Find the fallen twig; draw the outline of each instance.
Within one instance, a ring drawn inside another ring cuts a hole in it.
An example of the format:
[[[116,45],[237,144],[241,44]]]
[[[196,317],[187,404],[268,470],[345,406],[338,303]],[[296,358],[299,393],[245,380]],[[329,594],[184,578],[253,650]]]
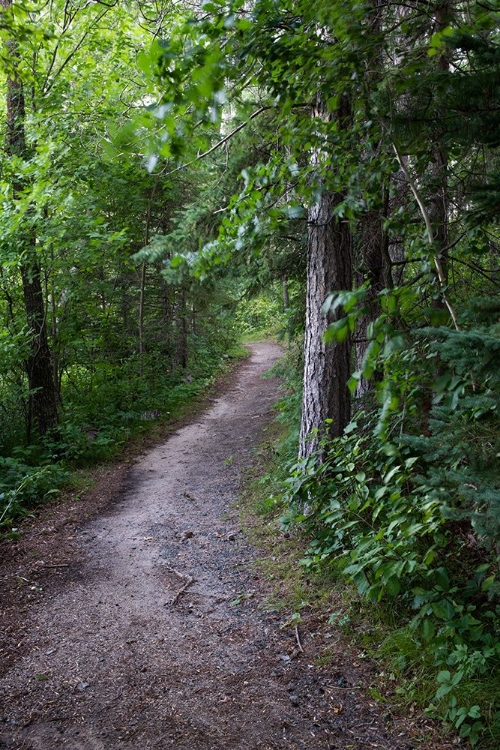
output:
[[[189,576],[187,581],[184,585],[177,593],[173,599],[171,603],[171,606],[175,606],[180,597],[194,581],[195,580],[193,577]]]
[[[190,577],[186,575],[167,565],[162,566],[170,572],[177,576],[178,578],[183,579],[189,578]]]
[[[296,624],[295,629],[295,634],[298,648],[301,653],[304,653],[300,639],[298,630],[298,626]]]

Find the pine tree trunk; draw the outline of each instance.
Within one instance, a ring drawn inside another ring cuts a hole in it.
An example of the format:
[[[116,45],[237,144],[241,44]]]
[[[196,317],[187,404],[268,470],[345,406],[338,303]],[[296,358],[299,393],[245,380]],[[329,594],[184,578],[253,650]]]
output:
[[[180,331],[179,330],[180,336],[178,342],[179,358],[179,362],[183,370],[186,369],[188,364],[188,322],[187,318],[188,314],[187,307],[187,296],[185,288],[182,288],[180,292],[179,319]]]
[[[351,343],[349,339],[326,345],[322,337],[333,317],[322,312],[322,306],[328,293],[333,291],[348,290],[352,288],[351,235],[349,225],[336,219],[332,212],[342,197],[325,190],[316,204],[310,209],[307,264],[307,288],[302,415],[300,435],[299,458],[305,458],[318,449],[321,438],[326,434],[340,436],[350,419],[350,395],[347,384],[351,372],[350,361]],[[324,420],[333,420],[327,426]],[[343,316],[340,310],[337,317]]]
[[[146,274],[146,264],[144,261],[141,266],[140,275],[139,304],[138,317],[138,340],[139,346],[140,368],[140,374],[143,375],[143,365],[142,360],[145,353],[144,325],[145,307]]]
[[[36,252],[34,235],[30,232],[19,235],[19,244],[22,250],[21,274],[24,302],[28,328],[31,334],[30,351],[26,361],[26,369],[30,393],[27,423],[28,438],[33,426],[39,435],[43,435],[56,426],[58,421],[57,402],[57,389],[54,380],[51,354],[48,343],[45,303],[41,278],[41,268]],[[6,44],[14,69],[7,78],[7,102],[5,152],[10,156],[17,156],[23,159],[27,157],[25,130],[25,108],[23,84],[17,75],[15,67],[18,60],[16,45],[11,41]],[[14,198],[24,187],[18,178],[13,184]],[[2,7],[8,9],[12,4],[11,0],[1,0]]]
[[[171,288],[167,282],[163,279],[162,284],[162,337],[163,341],[162,352],[166,355],[167,367],[171,370],[173,366],[174,356],[174,337],[175,331],[173,330],[174,306],[172,299],[172,292]]]

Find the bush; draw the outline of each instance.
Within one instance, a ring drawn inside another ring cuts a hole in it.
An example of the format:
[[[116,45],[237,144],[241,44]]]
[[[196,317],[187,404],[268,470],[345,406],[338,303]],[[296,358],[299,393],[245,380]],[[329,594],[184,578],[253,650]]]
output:
[[[236,312],[236,320],[243,335],[258,333],[274,332],[280,325],[284,319],[282,303],[278,300],[276,296],[269,294],[261,294],[258,296],[242,301]]]
[[[30,510],[54,495],[69,480],[69,474],[59,465],[30,466],[14,458],[0,458],[0,527],[7,527],[20,517],[28,514]]]
[[[386,443],[375,451],[372,432],[353,421],[343,437],[322,444],[323,463],[316,454],[294,465],[287,481],[286,501],[294,511],[283,520],[285,524],[295,521],[304,525],[313,538],[303,563],[309,569],[339,568],[357,586],[359,593],[373,602],[388,601],[424,651],[431,654],[436,680],[435,695],[428,711],[450,722],[475,744],[485,728],[485,715],[497,722],[500,716],[490,704],[487,691],[480,701],[474,692],[474,703],[468,703],[464,685],[500,674],[500,618],[498,570],[493,560],[484,560],[450,521],[439,490],[425,480],[425,461],[411,453],[410,447]]]

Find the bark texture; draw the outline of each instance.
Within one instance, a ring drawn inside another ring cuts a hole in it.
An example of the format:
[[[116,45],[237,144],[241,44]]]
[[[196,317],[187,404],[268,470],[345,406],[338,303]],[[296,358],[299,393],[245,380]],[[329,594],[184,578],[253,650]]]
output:
[[[302,411],[299,458],[305,458],[318,449],[321,438],[326,434],[333,436],[341,435],[350,418],[350,396],[347,384],[351,372],[350,361],[351,342],[349,338],[341,342],[326,345],[322,337],[333,317],[324,313],[322,307],[327,294],[333,291],[348,290],[352,288],[351,235],[349,225],[336,219],[333,210],[343,197],[325,190],[316,204],[310,209],[307,266],[307,288]],[[327,426],[324,420],[333,420]],[[343,316],[340,310],[336,317]]]
[[[357,230],[358,246],[356,256],[356,286],[360,287],[367,282],[369,286],[364,302],[365,311],[358,320],[355,335],[355,371],[363,370],[365,354],[370,343],[369,336],[370,324],[374,322],[380,313],[381,309],[379,295],[382,290],[392,286],[388,240],[388,236],[383,227],[384,219],[388,214],[389,202],[389,195],[387,189],[383,198],[383,205],[378,209],[369,210],[361,219]],[[384,10],[383,0],[373,0],[370,11],[372,32],[377,36],[381,34]],[[383,68],[382,50],[375,44],[371,72],[366,75],[376,84]],[[358,382],[355,395],[357,399],[365,397],[372,389],[374,381],[362,377]]]

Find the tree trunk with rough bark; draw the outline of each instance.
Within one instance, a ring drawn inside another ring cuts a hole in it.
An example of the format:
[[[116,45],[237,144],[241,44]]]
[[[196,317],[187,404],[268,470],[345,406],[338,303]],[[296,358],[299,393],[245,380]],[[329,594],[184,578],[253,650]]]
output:
[[[307,289],[302,412],[299,453],[299,458],[306,458],[318,449],[322,436],[340,436],[350,419],[350,395],[347,384],[351,371],[350,361],[351,345],[349,337],[342,342],[325,345],[323,337],[329,323],[336,319],[322,311],[323,302],[330,292],[352,289],[351,232],[348,224],[337,219],[332,212],[343,197],[324,190],[316,204],[310,208],[307,265]],[[342,317],[342,311],[336,311],[336,317]]]
[[[37,255],[34,234],[30,231],[19,234],[19,242],[22,260],[20,265],[24,303],[28,327],[31,336],[30,349],[26,362],[26,369],[30,394],[27,422],[28,438],[33,427],[41,437],[58,424],[57,397],[57,388],[54,379],[51,352],[48,344],[46,310],[40,264]],[[7,79],[7,98],[5,152],[10,156],[17,156],[24,160],[27,156],[27,150],[25,132],[25,105],[23,84],[17,74],[16,67],[18,56],[15,42],[10,41],[6,45],[13,67]],[[23,187],[20,179],[14,179],[13,188],[14,197],[20,193]],[[12,4],[12,0],[1,0],[2,7],[8,9]]]

